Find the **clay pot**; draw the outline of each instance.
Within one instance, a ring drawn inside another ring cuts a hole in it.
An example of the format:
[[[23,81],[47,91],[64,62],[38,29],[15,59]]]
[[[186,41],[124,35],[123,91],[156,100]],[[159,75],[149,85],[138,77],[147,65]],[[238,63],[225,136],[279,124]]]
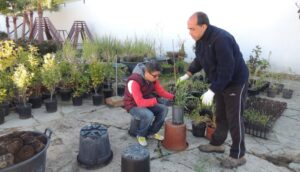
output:
[[[166,121],[165,124],[165,135],[164,133],[165,138],[163,142],[163,146],[167,149],[169,150],[180,151],[185,150],[188,146],[188,144],[186,140],[186,126],[185,124],[177,125],[174,124],[170,121]]]
[[[209,140],[213,139],[212,138],[213,133],[215,132],[215,128],[209,125],[206,127],[206,132],[205,137]]]

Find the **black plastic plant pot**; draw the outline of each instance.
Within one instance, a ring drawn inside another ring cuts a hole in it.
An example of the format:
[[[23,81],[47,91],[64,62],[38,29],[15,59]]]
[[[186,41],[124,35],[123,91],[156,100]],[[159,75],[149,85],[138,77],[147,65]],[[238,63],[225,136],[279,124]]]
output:
[[[0,109],[0,125],[4,123],[5,119],[4,109]]]
[[[23,103],[21,103],[16,106],[17,111],[19,114],[19,118],[22,119],[27,119],[32,117],[32,107],[31,103],[26,103],[25,107]]]
[[[119,85],[117,89],[118,91],[118,96],[123,96],[124,95],[125,87],[126,86],[120,85]]]
[[[107,98],[112,97],[113,93],[112,89],[104,89],[102,90],[104,98]]]
[[[199,123],[195,123],[197,122],[192,121],[192,132],[193,136],[198,137],[203,137],[205,136],[206,124],[205,122]]]
[[[198,98],[200,98],[203,93],[203,91],[191,91],[190,94],[195,97]]]
[[[172,108],[172,123],[176,125],[180,125],[184,123],[183,117],[184,115],[184,108],[181,106],[173,105]]]
[[[132,116],[129,130],[128,131],[129,135],[135,137],[137,135],[137,131],[139,128],[140,123],[140,119],[138,117]]]
[[[94,123],[83,127],[80,132],[79,151],[79,153],[77,157],[77,161],[81,167],[89,169],[98,168],[106,165],[111,161],[113,156],[113,152],[111,150],[108,133],[107,128],[102,125],[97,123]]]
[[[44,100],[44,101],[46,109],[47,112],[52,113],[57,111],[57,100],[55,99],[49,100],[51,99],[48,99]]]
[[[122,152],[121,165],[121,172],[150,172],[150,154],[146,147],[136,144],[134,144],[129,146]]]
[[[92,95],[93,104],[94,106],[98,106],[102,104],[103,104],[103,95],[97,94],[93,94],[95,95]]]
[[[72,89],[66,88],[60,88],[59,93],[60,91],[61,100],[63,101],[67,101],[71,100]]]
[[[72,102],[74,106],[81,106],[83,103],[83,98],[80,96],[76,97],[72,97]]]
[[[275,97],[277,93],[277,89],[269,88],[267,91],[267,96],[273,98]]]
[[[32,105],[32,108],[36,109],[34,108],[40,108],[42,105],[42,97],[40,96],[33,96],[35,97],[30,97],[29,99],[29,103],[33,104]]]
[[[0,104],[0,111],[4,111],[3,112],[6,117],[9,113],[9,103],[8,102],[4,102]]]
[[[291,98],[293,94],[293,90],[289,89],[283,89],[282,93],[282,97],[287,99],[291,99]]]
[[[247,121],[245,121],[245,133],[252,135],[256,137],[263,138],[263,139],[267,139],[267,135],[269,131],[269,130],[271,127],[270,128],[270,124],[264,125],[262,125],[254,123]]]

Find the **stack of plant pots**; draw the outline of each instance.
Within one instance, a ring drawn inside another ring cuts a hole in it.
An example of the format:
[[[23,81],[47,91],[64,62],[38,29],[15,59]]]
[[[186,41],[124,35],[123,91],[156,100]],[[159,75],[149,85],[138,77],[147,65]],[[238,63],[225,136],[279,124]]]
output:
[[[184,124],[183,117],[183,107],[180,108],[176,106],[173,106],[172,111],[172,121],[166,121],[165,124],[165,138],[163,142],[163,146],[167,149],[169,150],[180,151],[185,150],[188,146],[186,139],[186,125]]]
[[[80,166],[89,169],[100,167],[107,165],[112,159],[113,155],[113,153],[111,150],[107,128],[98,123],[94,123],[83,127],[80,132],[79,155],[78,153],[77,160]]]
[[[134,144],[129,146],[123,151],[122,155],[121,164],[121,172],[150,172],[150,155],[148,150],[144,147],[138,144]]]

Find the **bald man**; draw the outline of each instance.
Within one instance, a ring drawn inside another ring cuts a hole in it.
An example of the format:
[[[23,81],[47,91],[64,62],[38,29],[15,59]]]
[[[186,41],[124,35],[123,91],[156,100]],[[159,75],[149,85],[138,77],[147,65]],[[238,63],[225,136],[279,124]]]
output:
[[[229,131],[232,139],[232,143],[229,156],[221,161],[221,165],[227,168],[234,168],[246,163],[245,154],[244,131],[243,113],[247,90],[249,73],[247,67],[240,51],[239,47],[234,38],[231,34],[224,30],[209,24],[209,19],[205,13],[201,12],[196,12],[188,19],[188,27],[191,37],[196,41],[195,58],[190,65],[186,74],[178,79],[178,83],[187,79],[195,73],[204,70],[210,83],[209,89],[201,96],[202,104],[210,106],[215,98],[216,108],[216,129],[209,144],[198,146],[199,150],[203,152],[215,152],[222,153],[226,150],[223,144],[227,137],[228,131]]]

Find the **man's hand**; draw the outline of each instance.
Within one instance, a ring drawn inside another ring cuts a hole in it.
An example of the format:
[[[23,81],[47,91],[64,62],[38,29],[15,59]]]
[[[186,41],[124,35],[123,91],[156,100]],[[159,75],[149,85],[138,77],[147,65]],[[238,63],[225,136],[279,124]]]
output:
[[[213,96],[214,98],[215,93],[209,89],[208,88],[208,92],[207,90],[201,97],[203,106],[204,105],[207,106],[211,106],[213,101]]]
[[[182,82],[188,79],[190,77],[188,76],[190,75],[186,74],[177,79],[176,84],[176,86],[180,84]]]

